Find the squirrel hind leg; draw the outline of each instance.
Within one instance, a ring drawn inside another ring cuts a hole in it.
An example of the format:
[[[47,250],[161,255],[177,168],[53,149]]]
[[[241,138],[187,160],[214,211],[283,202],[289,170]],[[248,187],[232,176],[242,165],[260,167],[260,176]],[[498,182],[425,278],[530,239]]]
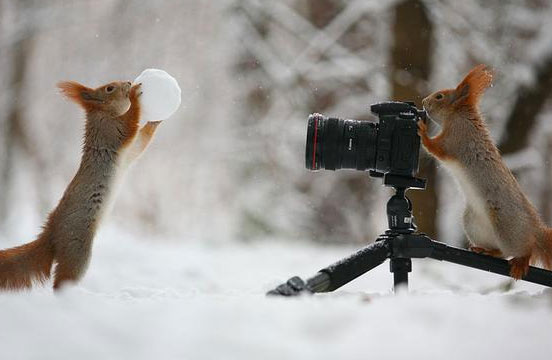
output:
[[[53,287],[56,291],[69,284],[78,282],[85,273],[88,266],[90,250],[79,253],[72,253],[71,256],[57,256],[57,264],[55,268],[54,283]]]
[[[537,241],[534,250],[535,259],[534,263],[547,269],[552,271],[552,228],[543,228],[543,234],[539,237],[537,237]]]
[[[521,279],[522,277],[526,275],[529,269],[531,257],[531,254],[519,257],[515,257],[509,260],[510,268],[510,276],[517,280]]]
[[[502,258],[504,257],[502,251],[498,249],[489,249],[481,247],[473,246],[469,246],[469,250],[476,253],[481,254],[487,255],[495,257]]]
[[[66,285],[70,283],[76,283],[81,277],[78,271],[75,271],[75,269],[66,265],[58,263],[55,269],[54,283],[53,287],[55,291],[58,291]]]

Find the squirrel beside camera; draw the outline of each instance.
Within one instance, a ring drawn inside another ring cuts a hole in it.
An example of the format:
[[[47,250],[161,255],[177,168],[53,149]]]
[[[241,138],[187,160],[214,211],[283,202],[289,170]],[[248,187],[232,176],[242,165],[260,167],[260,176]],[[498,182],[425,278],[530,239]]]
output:
[[[141,84],[133,85],[129,82],[114,82],[92,89],[75,82],[61,82],[57,85],[65,96],[82,107],[86,113],[85,133],[80,166],[75,176],[66,189],[56,208],[50,213],[42,231],[35,241],[16,247],[0,251],[0,289],[13,290],[32,287],[33,282],[43,282],[50,277],[53,264],[55,261],[54,290],[71,281],[78,281],[83,275],[90,260],[92,242],[101,219],[105,213],[117,179],[125,168],[145,150],[160,122],[149,122],[139,130]]]
[[[441,133],[431,139],[428,135],[426,123],[418,122],[419,132],[424,147],[449,169],[458,182],[465,196],[466,205],[463,217],[465,232],[471,245],[470,250],[498,257],[510,258],[510,275],[518,280],[527,273],[530,264],[538,262],[548,269],[552,268],[552,229],[545,225],[536,210],[524,194],[514,176],[504,163],[496,146],[491,138],[487,127],[479,110],[479,100],[486,89],[491,85],[492,74],[485,65],[480,65],[472,69],[469,73],[455,89],[446,89],[432,93],[423,100],[423,105],[429,116],[442,125]]]

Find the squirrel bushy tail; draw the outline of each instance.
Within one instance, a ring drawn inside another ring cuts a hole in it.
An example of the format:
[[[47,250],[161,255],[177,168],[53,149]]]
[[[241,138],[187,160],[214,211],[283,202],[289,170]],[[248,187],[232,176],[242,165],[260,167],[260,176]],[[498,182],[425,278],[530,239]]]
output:
[[[0,289],[14,290],[26,288],[30,288],[34,282],[43,282],[49,279],[54,258],[54,252],[51,244],[48,240],[47,236],[44,232],[36,240],[26,244],[8,249],[0,251]]]

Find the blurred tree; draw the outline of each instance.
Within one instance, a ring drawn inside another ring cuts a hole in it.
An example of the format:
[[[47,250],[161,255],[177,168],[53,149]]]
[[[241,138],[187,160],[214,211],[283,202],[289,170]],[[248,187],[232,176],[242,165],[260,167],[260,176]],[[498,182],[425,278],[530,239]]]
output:
[[[542,218],[547,225],[552,225],[552,206],[551,202],[552,196],[552,181],[549,181],[549,177],[552,176],[552,161],[545,161],[543,174],[546,179],[543,183],[542,189],[540,193],[540,203],[536,205],[538,205],[540,209]],[[545,154],[552,154],[552,135],[549,134],[546,139]]]
[[[10,202],[14,200],[9,196],[14,174],[14,165],[17,149],[26,151],[31,160],[36,153],[26,132],[24,123],[25,105],[24,83],[29,61],[32,51],[33,44],[32,31],[27,28],[22,28],[16,33],[16,38],[3,39],[4,44],[0,44],[7,54],[9,54],[11,67],[9,73],[7,111],[3,124],[3,138],[2,151],[4,156],[0,158],[3,162],[0,167],[2,169],[1,174],[0,183],[4,191],[4,196],[0,197],[0,223],[6,219]],[[32,6],[32,1],[22,0],[16,3],[13,10],[17,19],[21,19],[22,13]],[[24,21],[20,21],[19,24],[24,24]]]
[[[264,203],[244,201],[242,230],[245,237],[273,234],[282,235],[291,232],[296,236],[313,238],[322,241],[344,242],[349,241],[364,242],[373,240],[376,233],[384,229],[379,225],[385,222],[385,217],[378,218],[379,210],[384,214],[385,208],[378,199],[383,190],[377,181],[371,181],[366,173],[355,171],[342,171],[338,176],[323,172],[313,175],[300,167],[304,161],[304,134],[306,115],[313,112],[321,112],[344,117],[369,118],[368,105],[371,99],[377,101],[388,95],[374,84],[382,83],[386,75],[379,69],[385,67],[383,60],[386,56],[382,34],[389,25],[379,14],[380,8],[375,2],[330,0],[289,1],[285,2],[236,1],[236,13],[241,22],[244,49],[238,65],[240,75],[250,80],[243,111],[248,116],[240,116],[242,125],[265,124],[263,132],[274,131],[269,138],[285,139],[293,149],[293,157],[282,157],[282,141],[264,142],[260,154],[265,156],[251,159],[241,171],[245,183],[255,183],[264,178],[267,182],[282,174],[287,174],[279,184],[287,183],[285,193],[290,193],[289,197],[282,197],[282,191],[263,198]],[[309,203],[309,211],[298,216],[287,212],[275,214],[290,207],[291,201]],[[272,127],[275,122],[284,126]]]
[[[433,35],[433,27],[426,7],[421,0],[407,0],[398,3],[393,9],[394,19],[392,28],[393,36],[391,51],[391,71],[392,99],[402,101],[414,101],[421,109],[421,100],[428,94],[429,90],[427,86],[431,70],[431,55]],[[424,232],[432,237],[437,238],[437,208],[438,200],[437,196],[436,169],[434,160],[422,150],[418,176],[428,179],[426,191],[412,190],[407,194],[413,203],[416,222],[420,231]]]
[[[529,138],[537,122],[538,115],[542,113],[545,104],[552,94],[552,50],[547,56],[539,61],[534,67],[534,77],[536,80],[530,85],[523,85],[517,89],[517,95],[512,109],[506,120],[504,133],[503,137],[499,143],[499,148],[503,154],[510,154],[522,150],[528,146]]]
[[[514,154],[534,145],[530,143],[530,138],[538,124],[538,116],[542,114],[545,106],[552,94],[552,51],[544,59],[540,59],[538,63],[534,66],[535,80],[531,85],[523,85],[518,88],[513,108],[506,119],[504,134],[498,146],[503,155]],[[550,225],[551,217],[550,200],[552,196],[552,189],[550,180],[541,182],[540,200],[538,204],[534,204],[539,207],[543,220]],[[550,160],[543,162],[544,171],[542,173],[546,180],[552,174]],[[547,158],[552,152],[552,143],[548,135],[545,140],[544,154]],[[513,174],[519,178],[519,172],[514,169]]]

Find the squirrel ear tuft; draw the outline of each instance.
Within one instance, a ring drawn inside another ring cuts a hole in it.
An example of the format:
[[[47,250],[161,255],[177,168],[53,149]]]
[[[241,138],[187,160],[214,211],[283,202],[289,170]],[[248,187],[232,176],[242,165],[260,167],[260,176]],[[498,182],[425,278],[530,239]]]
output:
[[[453,93],[453,97],[451,101],[452,104],[461,104],[476,107],[483,92],[492,84],[492,71],[485,65],[481,64],[473,68],[456,88]]]
[[[57,84],[57,87],[60,89],[61,93],[69,99],[80,105],[85,109],[89,108],[88,107],[87,101],[95,100],[93,96],[94,90],[87,87],[77,82],[73,81],[62,81]]]

